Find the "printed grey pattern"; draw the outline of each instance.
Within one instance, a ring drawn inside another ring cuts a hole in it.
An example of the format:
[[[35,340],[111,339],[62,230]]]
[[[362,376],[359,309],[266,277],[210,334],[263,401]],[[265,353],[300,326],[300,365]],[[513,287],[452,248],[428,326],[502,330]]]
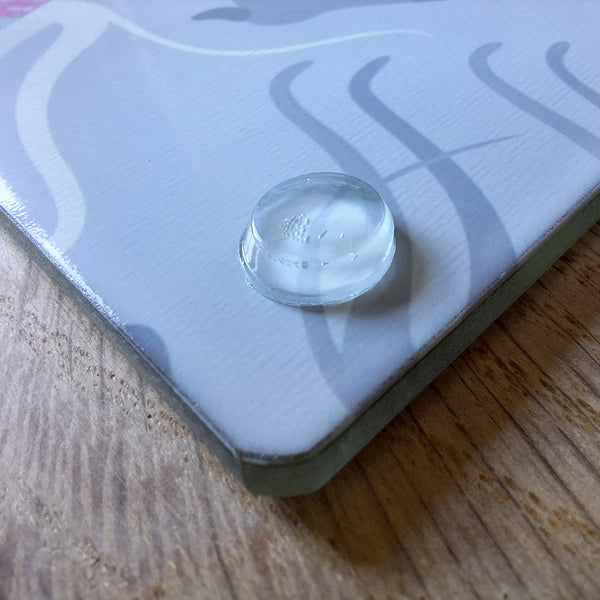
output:
[[[588,153],[600,160],[600,138],[571,120],[530,97],[513,86],[494,73],[489,64],[489,57],[499,50],[503,44],[495,43],[490,43],[479,48],[473,52],[470,58],[470,66],[474,74],[488,87],[514,105],[550,127],[570,140]]]
[[[490,273],[500,273],[506,265],[514,263],[515,255],[510,238],[502,222],[487,198],[468,175],[444,152],[425,136],[383,104],[372,92],[370,86],[372,80],[390,59],[383,57],[368,63],[352,79],[349,86],[350,96],[361,110],[400,141],[420,159],[419,166],[426,167],[444,188],[460,217],[466,233],[470,259],[470,294],[473,298],[481,289]],[[409,239],[403,232],[400,208],[387,182],[401,174],[401,170],[385,178],[348,142],[300,105],[291,94],[290,86],[312,63],[308,61],[293,65],[278,74],[273,80],[271,87],[271,98],[281,113],[304,132],[335,160],[343,172],[361,177],[377,188],[391,208],[396,219],[398,242],[397,259],[386,287],[388,305],[405,308],[409,300],[412,254]],[[350,356],[337,348],[332,339],[322,309],[304,311],[303,319],[312,350],[323,374],[340,399],[344,398],[348,378],[344,376],[349,363],[356,361],[359,369],[362,358],[356,354]],[[376,310],[377,301],[369,296],[355,300],[350,309],[346,335],[351,335],[356,314],[364,311],[370,300],[370,311]],[[399,331],[406,331],[409,325],[407,311],[400,309],[395,317]],[[475,148],[513,137],[507,137],[469,146]],[[410,347],[408,336],[404,336],[408,352]]]
[[[464,171],[461,167],[424,135],[385,105],[371,90],[371,83],[374,78],[389,61],[389,57],[382,57],[369,63],[358,72],[350,83],[350,94],[356,103],[362,110],[393,135],[419,158],[444,189],[459,214],[466,234],[470,258],[470,296],[473,300],[485,284],[490,273],[501,273],[507,264],[515,263],[515,255],[510,238],[499,216],[482,191]]]
[[[486,141],[469,144],[443,153],[438,156],[429,159],[425,161],[421,160],[413,164],[403,167],[383,178],[387,183],[414,171],[425,167],[429,164],[436,162],[445,158],[469,152],[469,151],[485,147],[494,144],[510,140],[519,137],[518,135],[511,135],[507,136],[503,136]]]
[[[235,22],[240,21],[245,21],[260,25],[279,25],[293,23],[308,20],[326,12],[372,5],[395,4],[418,2],[428,2],[441,0],[378,0],[370,2],[363,0],[329,0],[325,2],[319,2],[315,0],[296,0],[292,2],[261,0],[237,0],[238,6],[234,7],[229,6],[210,9],[196,14],[192,19],[198,21],[203,21],[213,19],[217,19]]]
[[[546,54],[546,60],[553,73],[574,91],[579,94],[591,103],[600,108],[600,93],[592,89],[572,74],[566,66],[564,61],[566,54],[570,48],[570,44],[565,41],[551,45]]]

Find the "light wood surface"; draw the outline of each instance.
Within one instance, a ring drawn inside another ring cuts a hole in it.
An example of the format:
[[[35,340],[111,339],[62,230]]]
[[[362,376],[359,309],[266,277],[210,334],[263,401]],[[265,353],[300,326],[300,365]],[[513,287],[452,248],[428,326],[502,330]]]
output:
[[[304,497],[281,499],[250,495],[237,483],[149,385],[3,229],[0,234],[0,599],[266,598],[555,599],[600,598],[600,282],[600,226],[595,227],[321,491]]]

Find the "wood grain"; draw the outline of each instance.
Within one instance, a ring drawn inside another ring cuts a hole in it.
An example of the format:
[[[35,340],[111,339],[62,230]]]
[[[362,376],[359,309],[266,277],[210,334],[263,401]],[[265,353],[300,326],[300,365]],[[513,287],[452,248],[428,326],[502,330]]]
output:
[[[287,499],[252,496],[240,487],[147,383],[5,231],[0,234],[0,599],[42,598],[258,598],[563,599],[600,597],[600,294],[600,229],[597,225],[364,450],[323,489],[311,495]]]

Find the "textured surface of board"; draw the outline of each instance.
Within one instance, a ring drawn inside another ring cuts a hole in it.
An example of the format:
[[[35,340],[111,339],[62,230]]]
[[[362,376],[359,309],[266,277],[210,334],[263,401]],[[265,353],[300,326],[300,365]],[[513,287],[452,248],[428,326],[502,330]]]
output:
[[[549,2],[542,8],[515,3],[423,2],[333,2],[318,10],[309,3],[290,13],[279,2],[230,6],[184,2],[168,7],[158,2],[50,2],[17,19],[4,18],[0,32],[1,204],[8,214],[94,305],[135,344],[173,386],[237,464],[270,465],[319,459],[320,452],[367,415],[378,397],[397,380],[409,377],[413,366],[472,312],[479,302],[520,267],[590,201],[600,178],[600,72],[597,65],[599,16],[596,3]],[[246,287],[237,257],[238,241],[256,201],[268,188],[289,177],[312,171],[338,171],[361,177],[380,191],[394,213],[399,253],[389,277],[372,293],[345,306],[306,312],[270,302]],[[267,477],[259,488],[286,491]],[[300,487],[312,487],[309,464]]]

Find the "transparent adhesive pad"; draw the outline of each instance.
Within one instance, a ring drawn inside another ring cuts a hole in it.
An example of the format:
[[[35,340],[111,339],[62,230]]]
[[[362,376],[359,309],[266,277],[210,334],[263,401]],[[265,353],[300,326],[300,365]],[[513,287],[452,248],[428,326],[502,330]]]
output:
[[[341,303],[352,299],[370,290],[385,274],[393,259],[395,248],[393,219],[389,209],[376,190],[358,178],[336,173],[312,173],[284,181],[266,193],[254,208],[249,226],[243,234],[240,245],[240,259],[248,281],[253,288],[270,299],[290,305],[311,306]]]

